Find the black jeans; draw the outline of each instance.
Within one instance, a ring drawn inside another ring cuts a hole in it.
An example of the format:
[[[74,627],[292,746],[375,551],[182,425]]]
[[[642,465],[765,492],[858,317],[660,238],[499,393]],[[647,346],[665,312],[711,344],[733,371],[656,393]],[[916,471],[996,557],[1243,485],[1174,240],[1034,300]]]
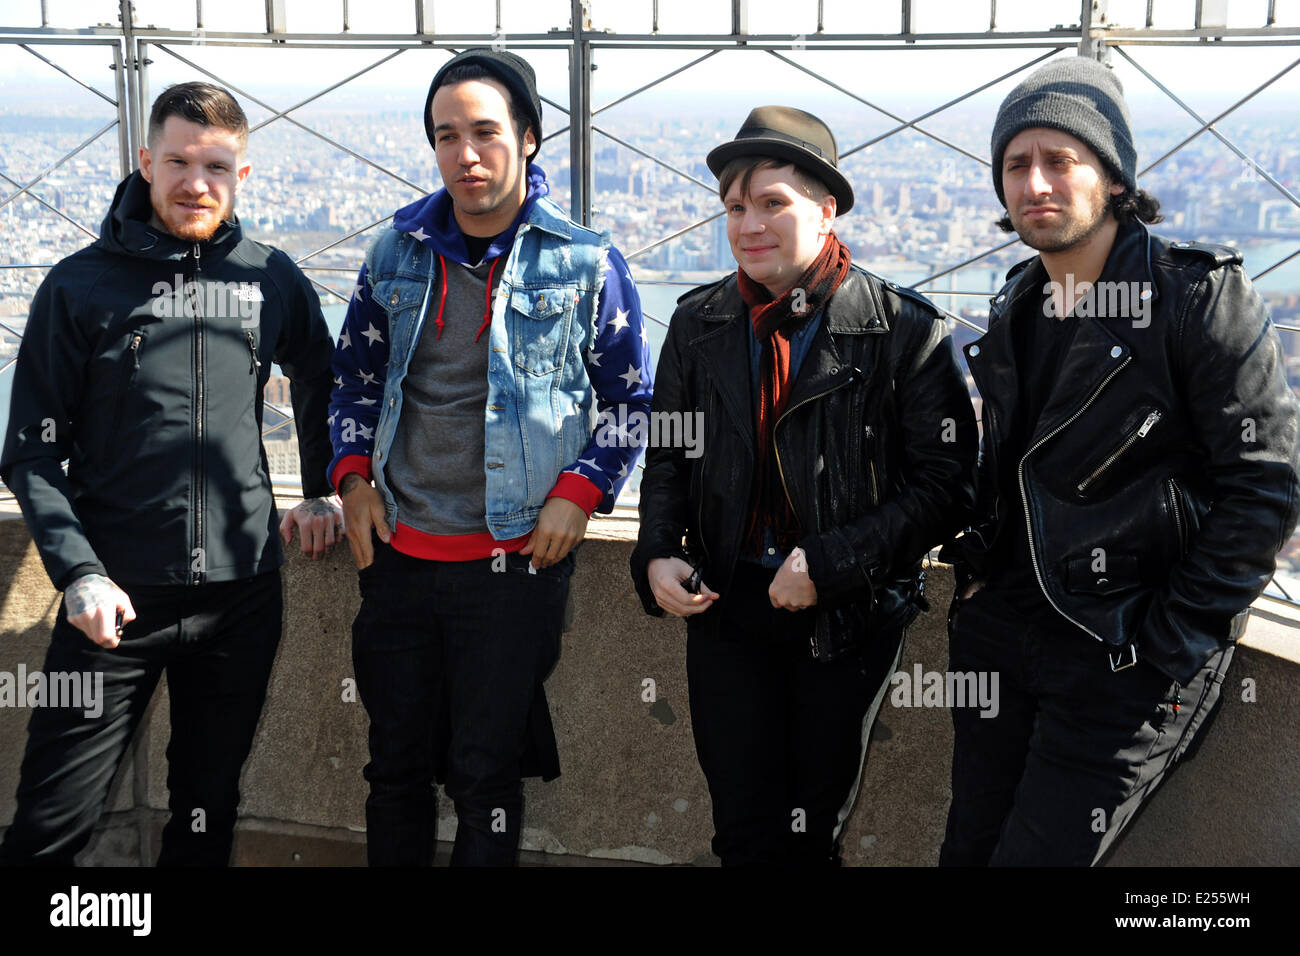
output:
[[[114,650],[99,647],[66,621],[66,608],[61,606],[44,665],[44,674],[102,674],[102,714],[88,718],[85,707],[41,707],[32,710],[21,772],[15,816],[0,845],[0,864],[72,865],[74,855],[85,846],[104,807],[115,772],[164,669],[167,673],[172,734],[167,748],[170,819],[164,828],[158,865],[225,866],[229,862],[239,799],[239,776],[253,740],[281,633],[282,597],[279,571],[243,580],[195,586],[138,586],[125,588],[137,613]]]
[[[574,561],[572,554],[549,568],[530,574],[528,557],[514,554],[467,562],[430,561],[406,556],[375,540],[375,562],[359,572],[362,605],[353,627],[353,657],[358,690],[370,719],[370,760],[363,773],[371,788],[366,804],[368,862],[373,866],[426,866],[432,863],[436,836],[436,779],[442,780],[456,807],[458,823],[452,865],[513,865],[517,859],[522,820],[524,760],[531,734],[541,732],[555,748],[541,683],[558,660],[565,604]]]
[[[953,708],[954,744],[951,805],[939,865],[1089,866],[1097,862],[1194,739],[1212,720],[1233,647],[1218,651],[1185,688],[1139,658],[1135,666],[1112,672],[1104,646],[1065,623],[1051,629],[1025,620],[995,594],[979,591],[970,599],[956,602],[950,620],[950,671],[994,671],[1000,676],[997,716],[983,718],[975,707]]]
[[[688,624],[687,669],[692,723],[698,758],[710,788],[715,832],[711,847],[724,866],[754,864],[838,865],[840,832],[856,798],[871,727],[901,653],[902,632],[868,637],[862,653],[820,663],[811,657],[809,641],[815,611],[792,612],[773,608],[766,592],[775,572],[741,561],[728,591],[707,614],[721,615],[717,635],[702,634],[703,627]]]

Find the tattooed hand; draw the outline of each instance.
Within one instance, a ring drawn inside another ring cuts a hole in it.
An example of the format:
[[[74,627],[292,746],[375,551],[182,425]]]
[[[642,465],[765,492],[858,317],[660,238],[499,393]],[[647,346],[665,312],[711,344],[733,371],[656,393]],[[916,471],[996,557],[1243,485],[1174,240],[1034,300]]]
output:
[[[98,645],[108,648],[118,647],[121,635],[117,628],[117,615],[121,612],[123,625],[134,620],[136,616],[129,597],[107,577],[99,574],[90,574],[79,578],[68,587],[64,596],[68,622],[79,629]]]
[[[295,524],[299,531],[302,552],[317,561],[331,552],[337,540],[341,537],[344,530],[343,512],[337,495],[326,498],[306,499],[285,515],[280,524],[280,531],[286,547],[291,543]]]

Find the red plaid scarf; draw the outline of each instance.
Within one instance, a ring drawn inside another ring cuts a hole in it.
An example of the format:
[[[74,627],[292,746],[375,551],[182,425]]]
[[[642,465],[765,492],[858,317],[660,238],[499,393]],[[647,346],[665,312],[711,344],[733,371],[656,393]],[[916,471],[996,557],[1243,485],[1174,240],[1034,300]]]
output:
[[[771,527],[782,550],[791,549],[802,535],[791,506],[775,460],[773,438],[775,426],[784,410],[794,386],[790,374],[790,338],[807,320],[819,312],[848,274],[851,258],[848,248],[832,231],[816,258],[793,286],[774,301],[766,289],[738,268],[738,289],[749,310],[755,336],[762,348],[759,365],[759,390],[756,414],[757,459],[754,483],[751,490],[745,549],[748,554],[761,554],[764,524]]]

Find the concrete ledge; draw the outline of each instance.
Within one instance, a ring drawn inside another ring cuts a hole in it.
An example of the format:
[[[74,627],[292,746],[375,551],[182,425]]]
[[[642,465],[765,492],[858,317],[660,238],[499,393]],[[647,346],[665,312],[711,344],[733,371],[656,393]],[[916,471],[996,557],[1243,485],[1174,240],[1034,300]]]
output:
[[[645,616],[631,589],[627,569],[635,523],[608,519],[593,521],[573,583],[573,628],[564,636],[562,658],[547,684],[564,774],[551,784],[526,782],[525,861],[552,863],[611,861],[713,865],[709,797],[695,756],[684,670],[684,623]],[[286,627],[254,748],[246,767],[235,863],[285,865],[363,864],[367,717],[350,690],[350,625],[359,604],[355,572],[345,549],[323,561],[310,563],[294,552],[285,568]],[[1222,711],[1189,766],[1173,773],[1108,860],[1111,865],[1294,864],[1300,857],[1300,758],[1289,730],[1300,716],[1293,690],[1300,675],[1300,614],[1279,602],[1261,602],[1231,670]],[[843,847],[848,865],[935,865],[950,797],[951,722],[944,708],[895,708],[887,696],[871,744],[858,803],[846,826]],[[86,862],[123,863],[153,859],[166,806],[167,695],[164,681],[122,773],[96,840],[81,858]],[[58,603],[21,522],[0,518],[0,671],[39,667]],[[910,629],[900,667],[946,670],[946,609],[953,585],[949,568],[935,566],[926,581],[933,608]],[[0,824],[12,818],[27,712],[0,707]],[[455,833],[451,807],[441,800],[439,836],[447,840]],[[642,700],[646,679],[655,681],[655,701]],[[1246,679],[1253,681],[1254,702],[1242,700]]]

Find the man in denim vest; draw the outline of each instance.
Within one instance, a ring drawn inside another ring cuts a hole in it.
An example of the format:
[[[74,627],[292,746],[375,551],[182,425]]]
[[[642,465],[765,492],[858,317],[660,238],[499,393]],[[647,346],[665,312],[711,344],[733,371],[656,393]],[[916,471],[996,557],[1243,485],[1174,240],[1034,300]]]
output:
[[[395,212],[393,224],[368,250],[336,349],[330,423],[335,455],[329,475],[343,497],[349,544],[359,567],[362,606],[352,629],[357,685],[370,718],[367,820],[370,865],[429,865],[436,827],[434,779],[444,783],[459,818],[452,865],[511,865],[516,860],[521,830],[522,776],[557,777],[558,757],[542,683],[557,659],[573,555],[593,510],[609,512],[641,449],[612,423],[648,415],[652,372],[638,296],[626,263],[607,238],[570,221],[548,198],[546,175],[534,161],[541,141],[541,111],[532,68],[514,53],[472,48],[452,58],[434,75],[423,117],[445,187]]]

